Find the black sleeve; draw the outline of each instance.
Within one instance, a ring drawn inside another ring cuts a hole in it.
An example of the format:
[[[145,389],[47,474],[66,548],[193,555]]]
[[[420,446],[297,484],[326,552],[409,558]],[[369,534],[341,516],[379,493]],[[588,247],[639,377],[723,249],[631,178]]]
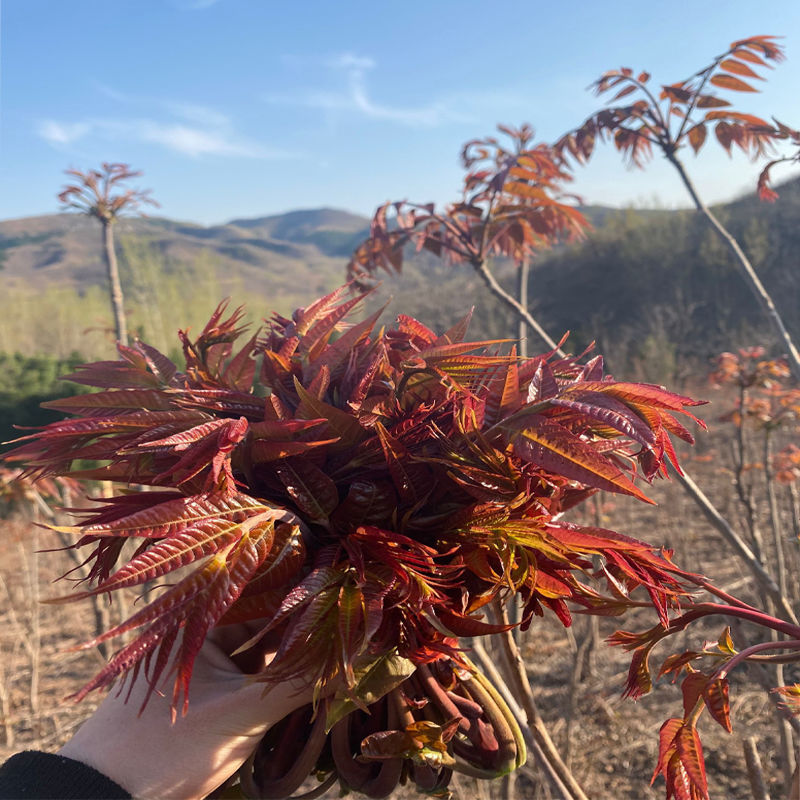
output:
[[[9,758],[0,768],[0,800],[20,800],[25,797],[34,800],[131,800],[131,795],[109,778],[92,768],[78,761],[55,754],[32,751],[24,751]]]

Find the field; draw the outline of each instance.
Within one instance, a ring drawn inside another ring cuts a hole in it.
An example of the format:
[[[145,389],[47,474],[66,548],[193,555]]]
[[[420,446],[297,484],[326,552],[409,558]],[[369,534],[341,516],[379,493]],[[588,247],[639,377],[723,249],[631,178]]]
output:
[[[519,639],[538,707],[560,751],[590,798],[630,800],[663,796],[663,782],[649,788],[662,721],[681,713],[680,691],[668,681],[660,681],[652,694],[637,702],[621,698],[630,657],[622,649],[609,647],[601,641],[616,629],[641,630],[653,625],[654,615],[642,611],[626,619],[577,617],[573,629],[565,630],[552,616],[535,622]],[[68,648],[93,632],[95,623],[89,605],[39,605],[36,599],[62,594],[66,584],[53,586],[52,581],[74,565],[63,552],[33,552],[38,545],[43,550],[61,545],[52,531],[37,531],[23,514],[4,520],[0,542],[0,704],[0,759],[24,748],[57,749],[93,709],[98,699],[95,695],[77,705],[65,698],[97,670],[103,659],[95,650],[70,652]],[[596,524],[673,548],[677,563],[711,577],[717,585],[745,599],[754,599],[751,577],[738,560],[731,556],[715,531],[701,519],[677,482],[656,484],[650,492],[659,505],[651,508],[625,498],[607,497],[600,503],[590,502],[574,516],[575,521]],[[701,725],[712,797],[738,800],[752,797],[742,748],[745,740],[755,738],[766,781],[779,798],[783,774],[774,702],[760,684],[775,685],[775,678],[750,667],[733,674],[731,689],[734,731],[730,736],[708,718]],[[728,444],[723,426],[714,422],[712,434],[701,435],[697,448],[685,454],[686,464],[717,505],[732,520],[743,518],[734,493],[733,472],[725,463]],[[553,796],[531,758],[513,785],[506,781],[476,786],[472,779],[458,778],[451,785],[458,798],[548,798]],[[716,640],[725,623],[691,632],[669,652],[702,645],[702,636]],[[797,534],[788,549],[790,575],[798,575]],[[738,647],[746,640],[749,631],[733,626],[732,635]],[[786,670],[786,683],[800,680],[797,666]],[[718,402],[706,416],[712,422],[724,403]],[[714,395],[705,387],[695,390],[696,395]],[[121,612],[115,607],[110,610],[112,619]]]

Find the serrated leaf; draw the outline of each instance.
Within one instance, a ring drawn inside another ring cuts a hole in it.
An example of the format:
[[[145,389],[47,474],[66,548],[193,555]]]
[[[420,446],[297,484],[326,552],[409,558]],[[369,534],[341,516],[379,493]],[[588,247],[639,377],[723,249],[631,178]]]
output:
[[[642,696],[649,693],[652,689],[652,682],[649,665],[649,657],[652,649],[652,645],[645,646],[636,648],[633,652],[631,659],[626,686],[623,697],[629,697],[633,699],[637,699]]]
[[[364,639],[366,612],[363,593],[357,585],[343,584],[339,590],[338,607],[338,631],[341,643],[342,662],[345,680],[350,687],[355,683],[354,660],[361,654],[366,643]]]
[[[173,718],[179,706],[185,714],[189,700],[189,686],[194,660],[208,632],[236,600],[249,579],[269,552],[272,532],[272,522],[254,526],[234,544],[220,552],[132,617],[80,647],[88,648],[137,628],[149,626],[129,644],[118,651],[107,665],[74,696],[80,700],[93,690],[109,685],[121,674],[156,650],[165,641],[169,644],[166,654],[161,653],[156,665],[149,673],[150,693],[154,689],[164,668],[178,629],[184,629],[176,658],[176,671],[172,700]]]
[[[421,464],[413,462],[407,449],[402,442],[393,436],[378,422],[375,426],[394,486],[400,498],[412,502],[416,502],[432,489],[428,469]]]
[[[256,368],[255,353],[255,346],[258,334],[254,335],[226,365],[220,377],[223,382],[238,391],[247,392],[251,389]]]
[[[564,393],[560,396],[552,398],[551,403],[556,406],[572,409],[584,416],[602,422],[620,432],[647,446],[654,444],[655,436],[653,432],[643,420],[626,405],[613,397],[599,392],[583,391],[578,383],[575,389]]]
[[[339,442],[343,446],[351,447],[365,438],[365,432],[355,417],[316,398],[305,389],[296,377],[294,383],[296,391],[301,403],[296,412],[300,418],[313,419],[324,419],[332,434],[339,438]]]
[[[698,795],[706,800],[708,799],[707,782],[702,746],[696,729],[692,725],[684,724],[678,732],[676,739],[677,753]]]
[[[326,343],[338,323],[352,310],[362,302],[364,298],[373,290],[369,291],[348,300],[327,311],[324,315],[319,316],[300,339],[297,350],[301,353],[311,355],[320,345]]]
[[[703,699],[713,719],[719,723],[728,733],[732,733],[732,728],[730,716],[729,686],[727,678],[718,678],[708,682],[703,691]]]
[[[689,672],[681,684],[681,689],[685,716],[689,717],[702,697],[706,688],[708,681],[708,677],[700,672]]]
[[[101,411],[123,410],[128,409],[161,411],[169,409],[171,404],[168,396],[159,390],[137,389],[119,389],[115,390],[72,396],[44,402],[40,407],[86,416]]]
[[[659,774],[666,774],[667,767],[671,759],[676,752],[677,748],[677,736],[683,725],[683,720],[678,718],[671,718],[664,722],[661,727],[659,733],[659,742],[658,761],[653,775],[651,781],[651,785]]]
[[[309,520],[322,523],[327,522],[329,516],[339,503],[338,489],[335,483],[320,469],[311,462],[298,457],[279,462],[274,466],[275,473],[298,508]]]
[[[654,503],[642,493],[622,471],[619,467],[598,453],[592,446],[575,435],[568,429],[554,421],[535,414],[527,420],[528,427],[511,438],[514,451],[519,457],[548,471],[554,472],[592,487],[634,496],[648,503]]]
[[[692,661],[696,660],[702,657],[704,653],[697,651],[686,651],[679,654],[673,654],[667,657],[663,662],[658,674],[659,678],[673,672],[678,673],[684,667]]]
[[[138,339],[133,346],[142,354],[149,369],[159,380],[164,387],[168,386],[172,384],[177,372],[177,368],[173,361],[158,350],[150,345]]]
[[[170,493],[153,493],[155,494],[113,498],[107,510],[90,518],[82,526],[52,526],[53,531],[91,535],[151,538],[162,538],[179,533],[190,526],[199,525],[210,520],[225,520],[242,521],[259,514],[272,512],[275,507],[268,503],[243,494],[228,496],[209,494],[186,496]],[[127,507],[132,503],[145,505],[128,514]],[[281,511],[288,519],[292,516],[285,510]]]

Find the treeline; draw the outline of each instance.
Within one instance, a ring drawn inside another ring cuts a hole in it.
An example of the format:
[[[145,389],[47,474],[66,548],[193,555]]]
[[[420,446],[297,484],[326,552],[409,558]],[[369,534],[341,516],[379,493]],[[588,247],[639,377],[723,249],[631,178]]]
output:
[[[671,383],[706,371],[709,359],[722,350],[773,340],[769,329],[722,242],[693,211],[619,211],[597,208],[588,210],[597,227],[585,242],[545,255],[533,264],[528,294],[533,313],[555,339],[570,330],[569,348],[578,353],[594,339],[616,373],[627,377]],[[309,288],[306,278],[268,269],[244,276],[210,249],[189,261],[171,257],[157,239],[143,235],[126,235],[119,239],[119,257],[130,330],[171,356],[177,355],[177,328],[200,329],[222,297],[230,296],[233,305],[246,304],[250,321],[256,324],[270,311],[285,313],[321,292]],[[67,359],[73,352],[81,352],[86,360],[114,357],[113,327],[106,288],[94,286],[81,290],[62,285],[40,291],[17,289],[0,297],[0,352]],[[385,316],[389,322],[399,310],[418,317],[433,328],[444,329],[473,305],[476,309],[471,335],[483,338],[517,337],[517,325],[511,314],[495,300],[468,266],[446,266],[422,254],[409,259],[401,277],[386,279],[379,293],[394,298]],[[800,250],[800,180],[783,185],[779,202],[770,206],[751,197],[714,209],[742,243],[796,338],[800,338],[800,273],[797,269],[797,254]],[[306,265],[325,283],[344,279],[345,260],[343,255],[340,274],[316,264]],[[514,268],[509,264],[497,264],[493,267],[509,291],[516,292]],[[530,352],[541,351],[541,345],[531,337]]]
[[[40,404],[45,401],[85,391],[84,387],[60,379],[86,360],[76,352],[65,359],[47,355],[29,357],[18,353],[14,354],[0,353],[0,442],[5,442],[25,434],[13,426],[27,427],[43,425],[64,417],[60,413],[40,408]],[[0,453],[7,448],[0,446]]]
[[[712,358],[722,351],[758,343],[768,345],[773,341],[772,331],[738,272],[725,245],[694,211],[603,210],[602,220],[592,213],[597,228],[583,241],[542,256],[533,264],[528,291],[530,309],[556,340],[569,330],[568,349],[579,353],[593,341],[619,376],[676,385],[689,378],[706,375]],[[800,272],[796,267],[800,244],[800,180],[783,185],[779,202],[770,206],[751,197],[714,209],[744,247],[796,338],[800,338]],[[468,265],[447,266],[425,256],[408,261],[402,277],[385,280],[381,291],[396,298],[391,307],[416,316],[433,327],[446,328],[471,305],[477,306],[471,335],[484,338],[516,337],[516,322],[506,308],[495,301]],[[516,294],[516,272],[511,264],[495,263],[493,268],[508,291]],[[543,344],[530,336],[530,353],[541,352]]]
[[[542,259],[534,268],[529,290],[535,314],[550,332],[571,331],[570,345],[576,350],[595,338],[618,373],[634,371],[638,377],[672,381],[706,369],[709,359],[723,350],[773,341],[772,333],[725,245],[693,210],[642,216],[634,212],[615,215],[583,243]],[[800,337],[800,271],[796,268],[800,244],[800,180],[784,185],[779,202],[769,206],[750,197],[715,210],[744,248],[796,339]]]

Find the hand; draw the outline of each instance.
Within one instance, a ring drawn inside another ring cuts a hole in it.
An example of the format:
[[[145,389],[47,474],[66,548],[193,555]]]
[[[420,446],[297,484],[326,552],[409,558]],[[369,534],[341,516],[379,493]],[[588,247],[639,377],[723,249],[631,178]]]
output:
[[[295,709],[311,701],[312,686],[295,684],[272,686],[252,682],[227,655],[249,638],[250,633],[243,624],[217,628],[209,635],[196,659],[190,686],[190,700],[187,714],[172,724],[168,698],[154,692],[141,716],[137,716],[149,685],[143,675],[139,674],[126,703],[127,687],[118,694],[114,689],[68,743],[60,750],[60,754],[87,764],[109,777],[136,798],[179,798],[185,800],[204,797],[230,777],[250,755],[267,729]]]

